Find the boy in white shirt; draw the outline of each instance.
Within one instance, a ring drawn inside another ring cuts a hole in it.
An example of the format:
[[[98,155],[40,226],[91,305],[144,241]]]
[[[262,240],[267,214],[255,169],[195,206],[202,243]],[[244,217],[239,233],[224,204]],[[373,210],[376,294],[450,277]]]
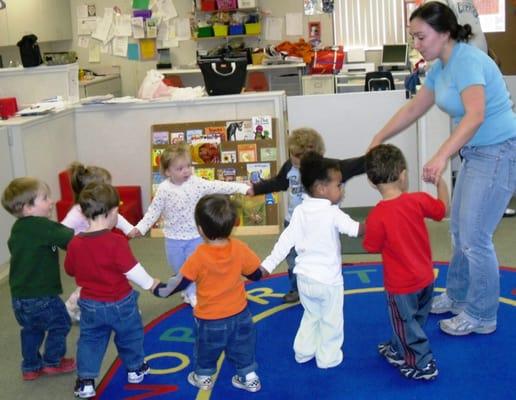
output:
[[[340,232],[355,237],[363,233],[363,226],[352,219],[337,206],[343,197],[341,171],[337,162],[325,158],[314,152],[309,152],[302,158],[300,169],[302,183],[306,191],[302,203],[294,209],[290,224],[282,233],[271,254],[261,264],[269,273],[283,260],[293,246],[298,254],[294,271],[297,276],[299,295],[304,311],[294,342],[295,359],[299,363],[306,363],[315,357],[318,368],[330,368],[339,365],[343,358],[341,347],[344,339],[343,326],[343,281],[341,255]]]

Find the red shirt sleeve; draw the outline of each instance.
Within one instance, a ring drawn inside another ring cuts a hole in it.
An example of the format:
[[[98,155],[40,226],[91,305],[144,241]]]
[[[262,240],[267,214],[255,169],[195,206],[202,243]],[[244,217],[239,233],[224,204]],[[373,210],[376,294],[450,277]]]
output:
[[[440,221],[445,217],[446,210],[444,202],[424,192],[420,192],[418,195],[418,200],[422,208],[423,213],[424,217],[432,219],[436,221]]]
[[[365,234],[363,242],[363,246],[365,250],[371,253],[379,253],[382,251],[386,238],[386,234],[385,229],[380,219],[376,217],[377,211],[375,207],[370,213],[366,220],[365,225]]]

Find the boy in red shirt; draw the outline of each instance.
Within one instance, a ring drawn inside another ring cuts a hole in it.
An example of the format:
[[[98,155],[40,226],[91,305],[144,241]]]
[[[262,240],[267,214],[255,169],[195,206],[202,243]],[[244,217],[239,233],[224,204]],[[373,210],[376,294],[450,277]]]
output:
[[[95,379],[98,375],[112,330],[115,334],[114,339],[119,355],[128,373],[128,383],[141,383],[151,368],[144,361],[144,335],[143,326],[137,303],[139,294],[131,288],[129,280],[150,291],[160,283],[151,277],[133,255],[126,239],[110,230],[117,224],[118,215],[119,195],[113,186],[103,183],[90,183],[80,192],[79,201],[82,213],[88,220],[88,229],[73,237],[68,246],[65,262],[65,269],[68,274],[75,277],[77,285],[81,287],[79,305],[81,314],[80,323],[80,334],[77,346],[77,364],[78,376],[73,394],[80,398],[90,398],[95,396]]]
[[[379,351],[391,365],[398,367],[401,373],[407,378],[429,380],[437,376],[438,372],[428,339],[423,329],[431,307],[434,277],[429,237],[424,218],[430,218],[439,222],[446,215],[448,207],[448,190],[445,182],[441,179],[436,183],[438,199],[423,192],[407,193],[408,184],[406,159],[398,148],[389,144],[382,144],[371,149],[366,155],[366,172],[369,180],[379,191],[383,198],[373,209],[366,219],[366,230],[363,246],[370,253],[381,252],[384,265],[384,284],[386,292],[390,319],[394,334],[391,341],[378,345]]]
[[[230,236],[237,217],[236,205],[226,195],[212,194],[201,198],[195,207],[195,222],[204,241],[184,263],[179,274],[169,280],[167,285],[161,284],[154,290],[154,294],[160,297],[167,297],[176,292],[184,289],[192,282],[196,282],[197,302],[193,310],[195,319],[194,370],[188,376],[189,383],[203,390],[209,390],[214,386],[213,376],[217,370],[217,361],[224,350],[228,360],[236,367],[237,375],[233,376],[232,383],[234,387],[252,392],[260,391],[261,383],[256,372],[257,366],[255,355],[256,332],[248,306],[242,275],[252,280],[258,280],[269,273],[260,268],[260,259],[246,244]]]

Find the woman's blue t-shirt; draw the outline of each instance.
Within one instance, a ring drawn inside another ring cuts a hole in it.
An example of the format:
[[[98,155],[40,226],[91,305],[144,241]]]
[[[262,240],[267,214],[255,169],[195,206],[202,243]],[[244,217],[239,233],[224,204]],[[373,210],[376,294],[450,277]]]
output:
[[[465,146],[484,146],[503,142],[516,136],[516,115],[512,109],[513,105],[503,77],[498,67],[492,59],[479,49],[464,43],[455,43],[449,60],[444,66],[440,59],[434,63],[428,72],[424,84],[426,88],[434,92],[435,102],[439,108],[451,116],[454,124],[458,124],[464,116],[465,112],[461,97],[461,92],[468,87],[474,85],[484,85],[485,99],[485,111],[484,120],[473,137]]]

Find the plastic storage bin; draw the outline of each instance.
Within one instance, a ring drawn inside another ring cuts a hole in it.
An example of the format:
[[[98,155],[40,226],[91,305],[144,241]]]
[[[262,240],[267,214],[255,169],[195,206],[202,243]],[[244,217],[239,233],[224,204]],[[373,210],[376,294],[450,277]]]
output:
[[[199,27],[197,33],[197,37],[199,38],[206,37],[210,37],[214,36],[214,31],[213,27],[209,26],[205,26],[207,27]]]
[[[258,23],[246,23],[245,26],[245,33],[249,35],[257,35],[261,33],[261,26],[260,22],[256,22]]]
[[[216,37],[220,37],[227,36],[228,34],[228,25],[218,24],[214,24],[213,26],[214,34]]]
[[[217,7],[216,0],[201,0],[201,10],[204,11],[215,11]]]
[[[232,24],[230,25],[229,26],[229,35],[243,35],[244,33],[244,28],[243,24]]]

